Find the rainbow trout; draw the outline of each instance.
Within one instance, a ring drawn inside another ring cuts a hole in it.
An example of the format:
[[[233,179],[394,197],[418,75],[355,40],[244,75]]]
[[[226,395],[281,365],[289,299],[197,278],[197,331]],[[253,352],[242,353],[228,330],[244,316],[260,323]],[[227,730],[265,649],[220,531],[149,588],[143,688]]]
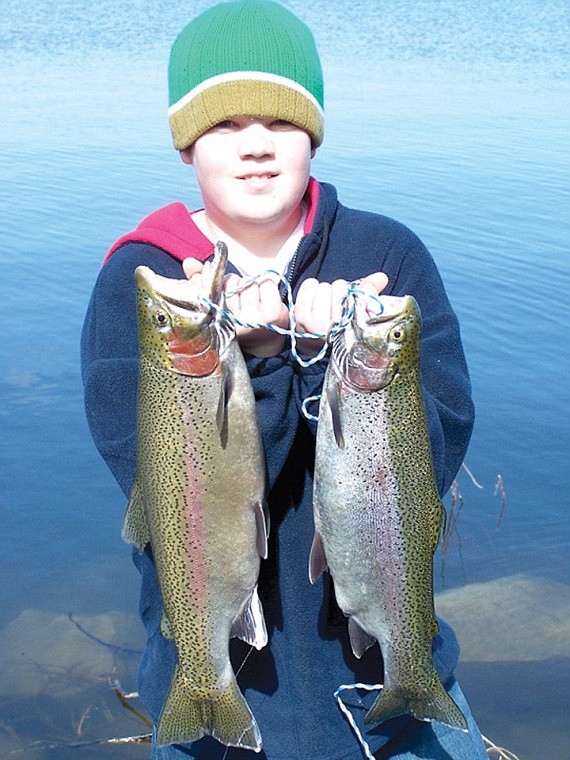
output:
[[[123,527],[123,538],[142,551],[149,542],[154,556],[163,602],[162,635],[174,639],[178,660],[169,691],[157,725],[157,744],[188,743],[210,734],[223,744],[260,751],[262,744],[258,726],[238,686],[229,657],[229,639],[235,635],[259,649],[268,642],[257,586],[260,557],[266,557],[268,528],[264,502],[265,472],[260,433],[250,378],[230,320],[200,298],[188,298],[188,282],[163,278],[144,266],[135,269],[140,342],[140,366],[137,428],[137,472]],[[227,247],[219,242],[213,262],[205,265],[205,277],[212,276],[207,297],[216,305],[222,302],[222,281],[227,259]]]
[[[357,657],[378,640],[384,661],[384,687],[364,719],[368,724],[408,713],[421,720],[436,720],[466,730],[465,718],[442,684],[432,664],[431,642],[438,629],[434,612],[432,576],[434,551],[437,547],[445,513],[436,488],[419,373],[421,321],[418,305],[411,296],[399,297],[381,296],[382,314],[369,319],[361,297],[355,296],[354,314],[348,326],[335,337],[321,397],[317,436],[314,491],[315,535],[310,558],[310,578],[312,583],[326,568],[331,572],[338,604],[347,617],[352,648]]]

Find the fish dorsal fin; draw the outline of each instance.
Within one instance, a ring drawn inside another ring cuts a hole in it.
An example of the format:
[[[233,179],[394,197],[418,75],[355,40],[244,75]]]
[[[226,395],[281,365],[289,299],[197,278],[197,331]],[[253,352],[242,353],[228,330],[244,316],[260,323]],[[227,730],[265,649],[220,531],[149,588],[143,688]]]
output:
[[[333,431],[338,448],[345,448],[345,442],[342,429],[341,416],[341,397],[340,382],[336,375],[328,384],[326,389],[327,397],[331,413]]]
[[[446,537],[448,533],[448,523],[447,513],[445,508],[442,502],[440,502],[440,515],[437,533],[435,538],[435,542],[434,551],[435,552],[440,541],[442,539]],[[449,527],[451,527],[450,523]]]
[[[269,513],[267,505],[265,501],[261,500],[256,502],[255,507],[255,512],[257,536],[257,548],[260,558],[267,559],[268,555],[268,540],[270,527],[269,518]]]
[[[365,631],[353,617],[350,617],[348,623],[348,631],[352,650],[355,656],[360,659],[367,649],[374,645],[376,643],[376,639]]]
[[[136,480],[131,492],[123,523],[122,532],[122,537],[125,542],[133,544],[141,554],[145,547],[150,541],[150,534],[147,523],[141,491],[137,481]]]
[[[309,577],[311,584],[314,584],[319,577],[326,571],[328,570],[328,564],[325,553],[322,538],[318,532],[315,532],[309,558]]]
[[[255,586],[252,593],[238,618],[234,621],[231,631],[231,637],[236,637],[260,650],[266,645],[268,640],[266,627],[262,608],[257,589]]]

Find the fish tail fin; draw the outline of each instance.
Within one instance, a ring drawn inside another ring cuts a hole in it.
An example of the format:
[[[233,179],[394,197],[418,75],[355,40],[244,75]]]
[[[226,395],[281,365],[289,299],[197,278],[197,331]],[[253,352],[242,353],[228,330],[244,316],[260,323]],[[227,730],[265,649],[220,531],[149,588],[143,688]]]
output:
[[[157,728],[157,742],[159,746],[182,743],[191,743],[206,735],[212,736],[226,746],[236,746],[259,752],[262,746],[260,732],[254,717],[234,679],[224,691],[213,691],[206,697],[192,689],[185,683],[182,675],[177,667],[171,688],[160,716]]]
[[[467,722],[461,710],[437,678],[432,684],[430,689],[422,693],[411,694],[390,686],[385,686],[364,718],[366,723],[380,722],[404,714],[410,714],[418,720],[427,721],[435,720],[465,731],[468,730]]]

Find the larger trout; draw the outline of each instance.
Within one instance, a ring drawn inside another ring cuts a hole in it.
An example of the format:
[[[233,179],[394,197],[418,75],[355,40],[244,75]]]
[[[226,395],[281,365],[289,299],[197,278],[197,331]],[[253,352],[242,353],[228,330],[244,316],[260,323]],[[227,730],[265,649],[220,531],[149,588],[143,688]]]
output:
[[[348,326],[335,337],[323,388],[317,432],[314,492],[315,536],[310,559],[310,576],[312,583],[327,568],[332,575],[337,602],[347,618],[353,653],[359,658],[376,640],[380,644],[384,665],[384,687],[364,719],[368,724],[408,713],[421,720],[436,720],[466,730],[465,717],[444,688],[432,664],[431,641],[438,630],[433,601],[433,555],[438,543],[445,512],[435,484],[419,371],[421,323],[419,308],[412,296],[399,297],[381,296],[382,314],[369,318],[361,298],[355,296],[354,314]]]
[[[262,744],[258,726],[237,684],[229,656],[229,640],[234,635],[260,649],[268,640],[256,587],[261,557],[267,557],[267,525],[264,508],[265,471],[260,434],[250,379],[230,321],[219,308],[228,249],[219,243],[213,263],[205,265],[204,273],[210,271],[209,305],[201,298],[188,298],[188,282],[163,278],[144,266],[135,270],[140,341],[140,365],[137,430],[137,472],[123,527],[123,537],[141,551],[150,542],[156,566],[163,603],[162,634],[175,640],[178,659],[173,679],[157,725],[157,744],[192,742],[209,734],[224,744],[260,751]]]

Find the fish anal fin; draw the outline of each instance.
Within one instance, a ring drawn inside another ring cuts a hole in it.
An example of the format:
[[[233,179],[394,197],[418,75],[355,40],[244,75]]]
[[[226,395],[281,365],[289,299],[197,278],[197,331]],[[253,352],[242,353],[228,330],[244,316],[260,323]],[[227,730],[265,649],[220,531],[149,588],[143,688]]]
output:
[[[345,448],[345,441],[342,429],[341,416],[341,400],[340,381],[335,378],[327,385],[326,393],[331,414],[332,424],[335,440],[339,448]]]
[[[259,752],[262,746],[261,736],[255,718],[234,679],[224,691],[211,691],[205,695],[192,689],[177,665],[171,687],[158,722],[157,731],[157,745],[162,746],[170,744],[191,743],[206,735],[212,736],[224,745],[239,747]]]
[[[351,646],[354,656],[360,659],[366,651],[376,643],[376,639],[365,631],[353,617],[350,617],[348,623],[348,629]]]
[[[135,481],[125,513],[122,529],[122,537],[125,542],[133,544],[141,554],[145,547],[150,541],[150,534],[147,523],[141,491],[137,481]]]
[[[318,532],[315,532],[309,558],[309,577],[311,584],[314,584],[319,577],[326,571],[328,570],[328,565],[322,540],[322,538]]]
[[[435,540],[434,553],[441,539],[447,535],[448,522],[447,519],[447,513],[443,503],[440,502],[440,512],[437,532]]]
[[[267,644],[268,639],[263,610],[256,586],[238,618],[234,622],[231,631],[231,637],[237,637],[259,650]]]
[[[259,554],[263,559],[267,559],[268,555],[268,542],[270,526],[269,512],[266,501],[258,500],[255,505],[255,513],[257,537],[257,549]]]

